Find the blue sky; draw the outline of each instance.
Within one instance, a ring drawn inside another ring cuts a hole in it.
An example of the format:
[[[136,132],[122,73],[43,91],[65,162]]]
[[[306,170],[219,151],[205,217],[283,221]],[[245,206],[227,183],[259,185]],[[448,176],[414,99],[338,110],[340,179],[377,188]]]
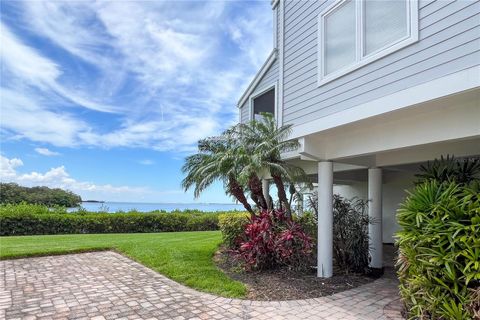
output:
[[[180,184],[183,177],[180,170],[185,156],[194,152],[197,140],[220,132],[238,120],[236,102],[272,49],[272,12],[268,1],[2,1],[1,16],[1,84],[0,95],[1,179],[25,185],[44,185],[69,189],[89,199],[155,202],[193,202],[193,194],[182,192]],[[204,202],[231,202],[218,183],[197,200]]]

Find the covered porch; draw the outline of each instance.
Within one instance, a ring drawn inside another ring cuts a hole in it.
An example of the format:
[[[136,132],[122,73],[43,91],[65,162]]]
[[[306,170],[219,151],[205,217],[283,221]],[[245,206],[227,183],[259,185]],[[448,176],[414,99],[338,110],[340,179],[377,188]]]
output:
[[[303,128],[294,129],[294,137],[298,138],[301,146],[298,151],[286,156],[291,163],[301,167],[310,175],[318,193],[318,277],[331,277],[333,273],[333,218],[332,197],[334,193],[347,198],[359,197],[368,201],[368,215],[376,222],[369,227],[370,268],[384,268],[383,244],[394,243],[394,235],[398,228],[395,216],[396,211],[406,195],[405,190],[414,187],[415,177],[421,165],[442,156],[469,157],[480,155],[480,117],[479,90],[471,90],[463,93],[424,103],[332,128],[310,133]],[[300,137],[301,133],[309,133]]]
[[[413,188],[421,165],[426,165],[428,160],[433,160],[447,154],[463,157],[476,156],[480,155],[480,138],[458,141],[454,143],[439,144],[434,146],[438,151],[429,155],[427,159],[420,159],[419,155],[430,148],[426,146],[401,151],[404,153],[411,153],[410,158],[415,162],[407,163],[385,163],[380,166],[363,166],[328,160],[324,161],[295,160],[294,162],[307,169],[318,193],[318,277],[331,277],[333,273],[333,209],[331,200],[334,194],[338,194],[345,198],[350,199],[355,197],[368,200],[368,216],[374,223],[369,226],[370,268],[382,269],[385,265],[385,261],[390,261],[389,254],[384,255],[384,246],[395,242],[394,235],[399,229],[396,219],[396,212],[407,194],[406,190]],[[391,159],[402,160],[400,154],[396,156],[390,155]],[[310,173],[316,169],[317,173]]]

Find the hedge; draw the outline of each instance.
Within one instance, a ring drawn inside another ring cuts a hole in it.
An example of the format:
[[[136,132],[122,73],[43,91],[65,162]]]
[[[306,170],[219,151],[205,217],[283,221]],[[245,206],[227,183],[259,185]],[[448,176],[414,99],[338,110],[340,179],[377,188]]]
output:
[[[222,234],[223,243],[229,248],[235,248],[237,239],[244,231],[244,227],[249,221],[250,214],[246,213],[236,213],[234,214],[222,214],[218,216],[219,222],[219,227]]]
[[[463,186],[455,183],[442,183],[431,181],[419,185],[412,191],[397,213],[398,221],[402,229],[398,234],[399,257],[398,262],[398,275],[400,282],[400,292],[409,314],[408,319],[480,319],[480,185]]]
[[[25,205],[12,205],[0,206],[0,236],[22,235],[67,234],[110,233],[144,233],[186,231],[199,231],[218,230],[218,216],[222,213],[175,212],[171,213],[158,212],[144,213],[137,212],[117,213],[96,213],[83,211],[76,213],[69,213],[60,208],[50,211],[41,206]]]

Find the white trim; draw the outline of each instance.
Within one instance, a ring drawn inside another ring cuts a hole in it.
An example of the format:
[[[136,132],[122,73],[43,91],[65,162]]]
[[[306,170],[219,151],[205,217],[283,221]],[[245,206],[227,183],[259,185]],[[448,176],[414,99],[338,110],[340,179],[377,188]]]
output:
[[[371,117],[428,101],[480,87],[480,66],[476,66],[415,86],[345,110],[292,127],[292,139],[301,137]]]
[[[278,84],[274,83],[272,84],[267,86],[260,89],[253,93],[249,96],[249,119],[250,121],[254,119],[253,100],[258,97],[267,92],[273,89],[274,89],[274,117],[277,117],[277,111],[278,103],[277,105],[278,95],[277,85]]]
[[[278,83],[278,79],[275,83],[274,87],[275,93],[275,101],[274,112],[274,116],[278,125],[279,121],[279,109],[281,109],[279,103],[278,104],[279,96],[279,92],[278,87],[279,89]]]
[[[277,22],[278,24],[277,17],[277,12],[278,8],[275,6],[272,11],[273,13],[272,22],[273,20],[273,48],[276,49],[277,49],[278,45],[277,32]]]
[[[283,0],[278,8],[279,12],[279,19],[280,17],[279,26],[280,30],[279,31],[280,38],[278,39],[279,65],[278,93],[277,95],[278,99],[278,107],[277,124],[280,128],[283,124],[283,107],[284,85],[284,9],[285,3]]]
[[[418,41],[419,37],[418,18],[418,0],[405,0],[407,5],[407,35],[393,43],[381,48],[374,52],[364,56],[364,30],[363,26],[364,14],[364,4],[366,0],[352,0],[356,5],[356,60],[355,62],[328,75],[324,76],[325,72],[324,59],[324,31],[325,17],[349,0],[338,0],[328,7],[318,15],[318,26],[317,30],[318,34],[317,55],[317,62],[318,66],[317,85],[320,86],[332,81],[372,62],[401,49]]]
[[[266,73],[277,58],[277,51],[275,48],[268,57],[267,59],[263,65],[252,80],[246,90],[242,95],[237,105],[238,108],[241,108],[244,103],[245,103],[252,92]]]

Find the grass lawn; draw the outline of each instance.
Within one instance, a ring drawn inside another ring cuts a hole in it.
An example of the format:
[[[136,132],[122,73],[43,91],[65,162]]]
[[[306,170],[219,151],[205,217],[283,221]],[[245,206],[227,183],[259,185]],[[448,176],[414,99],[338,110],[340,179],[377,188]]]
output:
[[[106,249],[113,249],[150,268],[178,282],[199,290],[227,297],[244,297],[246,293],[245,285],[228,277],[217,268],[211,258],[221,242],[221,234],[217,231],[203,231],[201,232],[182,232],[139,234],[98,234],[76,235],[15,236],[0,237],[0,259],[59,254]]]

